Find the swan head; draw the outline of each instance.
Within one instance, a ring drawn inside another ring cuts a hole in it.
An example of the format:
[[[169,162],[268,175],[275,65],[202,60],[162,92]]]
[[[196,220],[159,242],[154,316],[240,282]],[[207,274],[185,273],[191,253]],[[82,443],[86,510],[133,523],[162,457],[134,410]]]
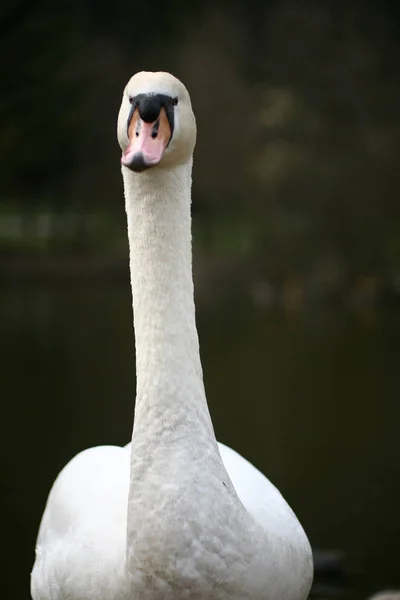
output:
[[[187,163],[191,160],[196,140],[196,125],[189,94],[185,86],[171,74],[164,72],[139,72],[131,78],[125,88],[119,113],[117,130],[119,144],[122,150],[121,165],[132,171],[140,172],[153,167],[164,168],[170,168]]]

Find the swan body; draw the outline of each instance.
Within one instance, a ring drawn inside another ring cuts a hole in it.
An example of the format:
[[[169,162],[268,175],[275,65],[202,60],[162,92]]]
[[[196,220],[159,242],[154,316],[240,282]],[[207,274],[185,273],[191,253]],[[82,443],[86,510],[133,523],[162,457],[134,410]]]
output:
[[[306,535],[290,507],[268,479],[236,452],[216,441],[205,395],[195,319],[191,257],[191,225],[190,204],[192,157],[197,132],[187,89],[169,73],[137,73],[125,88],[118,121],[118,137],[123,153],[121,158],[127,216],[136,350],[137,389],[132,443],[124,447],[103,446],[82,451],[62,470],[51,489],[40,527],[30,589],[34,600],[305,600],[312,582],[312,554]]]

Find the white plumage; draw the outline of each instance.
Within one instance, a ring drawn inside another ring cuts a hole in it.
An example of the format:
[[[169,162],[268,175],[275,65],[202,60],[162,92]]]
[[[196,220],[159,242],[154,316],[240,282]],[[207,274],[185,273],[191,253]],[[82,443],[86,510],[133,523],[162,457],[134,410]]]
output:
[[[205,396],[196,327],[191,262],[191,229],[190,202],[192,155],[197,131],[187,89],[168,73],[139,73],[131,79],[125,90],[118,121],[118,138],[123,152],[122,167],[128,224],[136,349],[137,393],[132,443],[123,448],[108,446],[89,449],[76,456],[60,473],[50,493],[39,532],[31,584],[32,598],[41,600],[305,600],[312,582],[312,553],[301,524],[276,488],[257,469],[230,448],[216,442]]]

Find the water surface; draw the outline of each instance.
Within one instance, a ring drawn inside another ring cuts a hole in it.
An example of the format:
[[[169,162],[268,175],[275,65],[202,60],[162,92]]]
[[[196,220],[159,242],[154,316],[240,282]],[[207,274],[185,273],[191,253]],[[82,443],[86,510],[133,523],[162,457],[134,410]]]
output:
[[[198,324],[208,400],[218,438],[244,454],[279,487],[300,518],[314,547],[344,549],[348,579],[323,594],[358,599],[382,587],[400,586],[400,478],[398,434],[400,418],[399,381],[400,314],[353,314],[342,311],[312,310],[295,315],[225,301],[217,306],[198,305]],[[125,444],[131,435],[135,379],[130,290],[128,285],[72,285],[53,287],[18,286],[3,287],[0,299],[2,429],[3,517],[9,566],[3,573],[3,587],[14,600],[29,599],[29,574],[34,558],[33,550],[39,521],[51,483],[62,466],[78,451],[96,444]]]

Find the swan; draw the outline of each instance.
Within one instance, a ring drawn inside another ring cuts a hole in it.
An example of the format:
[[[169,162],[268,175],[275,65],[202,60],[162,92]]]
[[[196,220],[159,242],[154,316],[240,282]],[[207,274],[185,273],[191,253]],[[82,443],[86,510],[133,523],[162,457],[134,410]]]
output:
[[[171,74],[160,72],[139,72],[130,79],[124,91],[117,125],[127,215],[136,353],[137,390],[132,441],[126,447],[102,446],[82,451],[65,466],[52,486],[40,525],[31,580],[32,600],[303,600],[308,596],[313,574],[311,549],[303,528],[281,494],[263,474],[232,449],[216,441],[205,394],[196,325],[193,292],[191,236],[191,175],[196,126],[189,95],[183,84]]]

